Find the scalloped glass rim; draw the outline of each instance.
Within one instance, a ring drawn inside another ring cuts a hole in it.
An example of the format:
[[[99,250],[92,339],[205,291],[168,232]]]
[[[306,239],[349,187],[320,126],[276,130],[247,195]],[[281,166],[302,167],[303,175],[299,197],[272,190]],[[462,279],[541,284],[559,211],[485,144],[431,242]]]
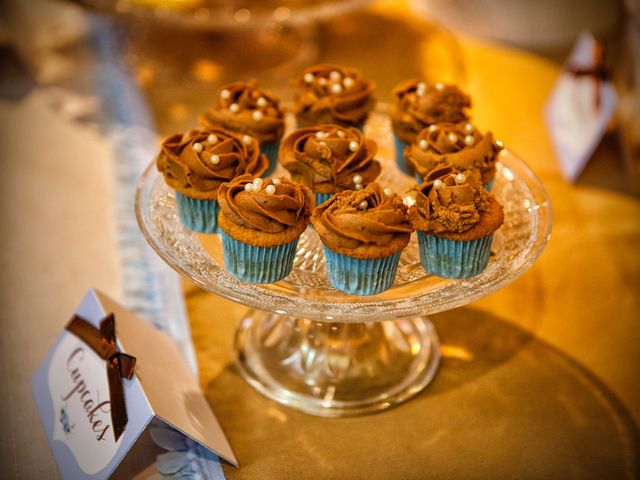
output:
[[[356,322],[388,320],[403,317],[427,315],[451,309],[479,299],[496,291],[522,275],[541,254],[550,236],[552,217],[550,201],[541,182],[526,164],[510,151],[503,150],[498,167],[493,191],[505,208],[505,224],[495,233],[492,257],[486,270],[475,277],[458,280],[441,279],[425,273],[420,267],[415,236],[403,253],[397,279],[391,289],[374,296],[353,296],[338,291],[327,285],[319,240],[311,227],[303,234],[293,272],[283,281],[266,285],[249,284],[236,279],[226,272],[219,255],[215,258],[210,249],[205,248],[198,235],[179,224],[173,191],[167,187],[152,162],[141,177],[136,192],[136,213],[139,224],[147,240],[161,258],[177,271],[204,289],[248,306],[294,317],[334,322]],[[411,180],[399,173],[390,159],[378,156],[389,174],[381,175],[381,183],[394,186],[396,192],[410,184]],[[206,243],[219,244],[218,240],[209,235]],[[386,131],[390,140],[390,129],[381,124],[382,131]],[[377,129],[375,122],[368,129]]]

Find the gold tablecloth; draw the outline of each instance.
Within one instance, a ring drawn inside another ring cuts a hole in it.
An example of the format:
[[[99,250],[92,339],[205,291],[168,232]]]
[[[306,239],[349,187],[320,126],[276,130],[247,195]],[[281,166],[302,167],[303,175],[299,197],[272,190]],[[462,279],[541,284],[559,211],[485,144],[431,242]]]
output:
[[[616,179],[623,178],[610,142],[598,151],[593,181],[570,184],[563,180],[543,120],[543,106],[559,72],[559,65],[532,54],[470,38],[459,38],[459,58],[447,57],[457,43],[442,52],[433,46],[429,29],[401,9],[385,4],[321,28],[321,60],[336,61],[361,67],[378,82],[381,99],[388,99],[390,87],[406,77],[422,74],[437,81],[439,64],[444,78],[457,71],[474,100],[473,115],[479,128],[490,129],[532,166],[550,192],[555,216],[551,242],[531,270],[504,289],[471,305],[431,317],[442,341],[443,363],[435,380],[424,392],[400,407],[375,415],[345,419],[324,419],[304,415],[264,398],[242,380],[232,363],[233,330],[247,308],[185,284],[186,299],[200,368],[201,383],[240,461],[240,469],[224,466],[228,479],[283,478],[364,478],[368,479],[479,478],[633,478],[639,474],[639,442],[636,424],[640,419],[640,389],[637,384],[640,361],[640,301],[638,297],[640,221],[639,198],[616,191]],[[339,33],[349,31],[349,39]]]

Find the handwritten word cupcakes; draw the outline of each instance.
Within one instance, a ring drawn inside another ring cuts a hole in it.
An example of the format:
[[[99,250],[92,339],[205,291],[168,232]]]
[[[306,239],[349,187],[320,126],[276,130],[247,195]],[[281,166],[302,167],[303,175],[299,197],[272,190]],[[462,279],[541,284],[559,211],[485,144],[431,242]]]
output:
[[[193,130],[186,134],[178,133],[166,138],[162,143],[161,150],[156,159],[156,166],[163,175],[166,183],[175,190],[179,216],[183,224],[192,230],[202,233],[215,233],[219,229],[217,220],[219,207],[217,200],[218,190],[221,184],[245,173],[255,176],[260,176],[267,170],[268,159],[260,152],[257,140],[248,136],[240,136],[219,128],[204,128],[199,130]]]

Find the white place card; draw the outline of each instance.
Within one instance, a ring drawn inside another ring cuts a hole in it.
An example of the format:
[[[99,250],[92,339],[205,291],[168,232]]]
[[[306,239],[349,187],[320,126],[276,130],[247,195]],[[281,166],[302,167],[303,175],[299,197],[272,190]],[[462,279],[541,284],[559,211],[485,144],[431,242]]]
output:
[[[138,442],[142,445],[150,436],[148,430],[162,425],[179,432],[237,467],[237,461],[219,424],[175,345],[170,338],[96,290],[90,290],[31,380],[32,392],[53,453],[62,478],[107,479],[124,460]]]
[[[573,182],[578,178],[598,146],[615,111],[618,99],[614,88],[610,81],[603,77],[603,67],[600,52],[601,47],[591,34],[583,32],[579,37],[547,102],[545,109],[546,123],[563,173],[566,179]]]

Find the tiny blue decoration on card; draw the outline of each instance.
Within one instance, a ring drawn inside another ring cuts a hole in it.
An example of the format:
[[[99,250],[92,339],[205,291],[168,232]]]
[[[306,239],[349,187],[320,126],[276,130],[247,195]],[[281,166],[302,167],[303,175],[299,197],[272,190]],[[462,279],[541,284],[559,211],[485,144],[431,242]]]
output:
[[[199,478],[224,478],[211,475],[222,473],[218,457],[238,466],[235,457],[220,427],[176,345],[171,339],[100,292],[91,290],[85,297],[31,380],[31,388],[41,419],[62,478],[108,479],[137,442],[143,442],[159,426],[181,437],[189,463],[175,471],[182,473],[172,478],[187,478],[184,474],[198,473]],[[156,468],[162,474],[170,457],[160,457]]]
[[[546,123],[564,176],[570,181],[576,180],[588,162],[605,133],[607,125],[615,111],[618,99],[612,83],[607,79],[603,64],[604,48],[590,33],[583,32],[579,37],[549,98],[545,108]]]

